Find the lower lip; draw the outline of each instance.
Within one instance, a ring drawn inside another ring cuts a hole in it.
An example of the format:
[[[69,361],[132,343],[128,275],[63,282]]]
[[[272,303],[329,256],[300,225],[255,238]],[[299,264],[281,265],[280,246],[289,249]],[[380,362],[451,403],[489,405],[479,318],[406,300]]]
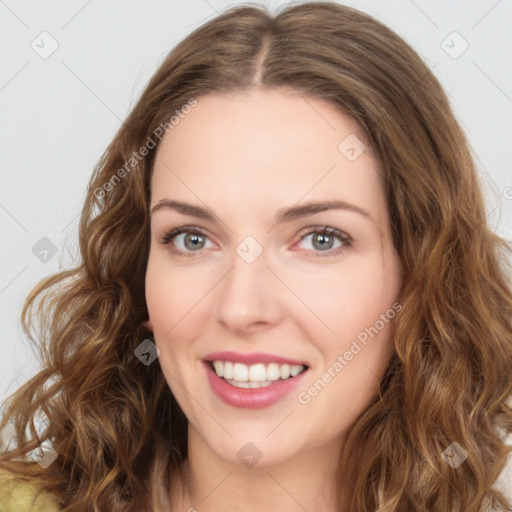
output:
[[[210,386],[215,394],[225,403],[231,406],[242,408],[253,408],[253,409],[266,407],[276,403],[294,390],[302,380],[308,369],[307,369],[295,377],[276,381],[272,384],[261,388],[239,388],[231,385],[217,375],[208,362],[204,362]]]

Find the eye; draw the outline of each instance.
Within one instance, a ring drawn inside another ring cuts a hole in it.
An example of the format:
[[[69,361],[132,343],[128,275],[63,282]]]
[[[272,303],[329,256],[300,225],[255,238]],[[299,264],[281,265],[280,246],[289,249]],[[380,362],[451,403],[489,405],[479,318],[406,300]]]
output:
[[[206,243],[209,239],[203,230],[195,226],[183,226],[171,230],[165,233],[159,243],[171,246],[171,251],[179,255],[188,257],[194,256],[193,252],[199,252],[204,248]],[[324,256],[336,256],[351,246],[352,239],[346,234],[334,228],[317,226],[302,234],[301,238],[301,242],[311,237],[313,249],[308,249],[318,253],[328,253]],[[176,247],[176,241],[180,241],[181,247]],[[315,254],[314,256],[324,257],[323,254]],[[338,245],[334,246],[336,240],[338,241]],[[179,237],[185,235],[180,239]]]
[[[352,239],[344,233],[336,229],[325,226],[326,227],[316,227],[312,230],[310,229],[306,234],[301,236],[301,241],[305,241],[310,236],[313,249],[311,250],[328,254],[324,255],[327,256],[333,256],[341,253],[351,246]],[[336,247],[333,245],[337,239],[339,243]],[[324,257],[325,256],[316,253],[314,256]]]
[[[205,241],[209,239],[202,230],[194,226],[184,226],[170,230],[164,235],[159,243],[164,245],[171,244],[171,251],[177,254],[185,256],[195,256],[191,253],[198,252],[205,247]],[[185,236],[181,238],[180,242],[183,248],[176,248],[175,243],[175,238],[177,241],[182,234]]]

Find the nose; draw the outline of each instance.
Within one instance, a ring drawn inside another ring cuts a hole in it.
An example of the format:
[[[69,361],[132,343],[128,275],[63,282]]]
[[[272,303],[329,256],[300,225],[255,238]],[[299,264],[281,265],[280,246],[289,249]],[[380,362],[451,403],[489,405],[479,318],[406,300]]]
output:
[[[267,267],[267,261],[264,251],[257,259],[249,263],[235,252],[232,259],[232,266],[219,285],[218,297],[216,303],[216,319],[223,327],[239,336],[243,336],[258,330],[263,330],[277,324],[282,316],[283,306],[280,299],[283,295],[283,286],[272,271]]]

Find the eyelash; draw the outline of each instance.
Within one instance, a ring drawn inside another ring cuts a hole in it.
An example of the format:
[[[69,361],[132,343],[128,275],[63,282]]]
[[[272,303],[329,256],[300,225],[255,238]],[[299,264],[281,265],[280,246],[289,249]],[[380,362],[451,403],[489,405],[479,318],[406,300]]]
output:
[[[300,241],[312,234],[320,234],[337,237],[344,245],[325,251],[313,251],[317,253],[313,256],[316,257],[332,257],[340,254],[352,246],[352,239],[347,235],[341,231],[334,228],[318,226],[304,233],[300,237]],[[171,230],[165,233],[159,243],[164,245],[168,245],[172,239],[183,233],[192,234],[197,234],[208,238],[207,234],[201,229],[194,226],[183,226]],[[201,252],[199,251],[183,251],[174,247],[170,250],[180,256],[189,257],[195,257],[194,252]],[[327,252],[325,256],[318,253]]]

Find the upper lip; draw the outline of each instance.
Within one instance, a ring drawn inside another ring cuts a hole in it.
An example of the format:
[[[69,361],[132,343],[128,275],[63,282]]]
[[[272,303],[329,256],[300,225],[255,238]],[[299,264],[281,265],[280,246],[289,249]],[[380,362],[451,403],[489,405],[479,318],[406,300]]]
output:
[[[220,352],[213,352],[204,357],[204,361],[229,361],[235,363],[242,363],[246,365],[261,363],[271,363],[273,362],[281,364],[298,365],[308,366],[305,362],[273,354],[260,352],[244,353],[229,351],[224,351]]]

